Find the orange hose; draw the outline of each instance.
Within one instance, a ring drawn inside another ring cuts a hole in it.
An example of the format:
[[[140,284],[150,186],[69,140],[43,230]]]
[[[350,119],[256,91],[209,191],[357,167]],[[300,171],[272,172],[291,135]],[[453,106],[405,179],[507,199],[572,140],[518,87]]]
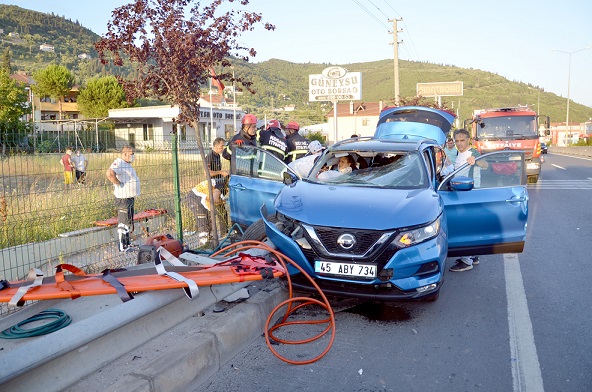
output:
[[[322,358],[330,349],[334,341],[336,331],[334,313],[327,298],[315,281],[293,260],[265,244],[258,241],[249,240],[237,242],[223,248],[211,255],[213,257],[221,255],[227,256],[251,249],[262,249],[274,255],[286,271],[286,276],[288,284],[289,298],[275,307],[269,315],[266,321],[265,328],[265,334],[266,344],[275,356],[285,362],[296,365],[303,365],[315,362]],[[282,356],[272,347],[271,338],[276,342],[287,344],[303,344],[312,342],[322,337],[331,330],[330,340],[324,351],[317,356],[311,359],[299,361],[291,360]],[[327,327],[320,333],[310,338],[301,340],[286,340],[278,338],[273,333],[282,327],[293,325],[320,324],[327,323]],[[322,301],[313,298],[305,297],[293,297],[292,282],[288,270],[286,262],[298,269],[311,283],[322,297]],[[299,309],[311,305],[316,305],[322,307],[329,313],[329,317],[321,320],[301,321],[286,321],[292,313]],[[277,324],[270,328],[271,321],[276,313],[286,305],[286,310],[281,320]],[[293,306],[296,303],[300,304]]]

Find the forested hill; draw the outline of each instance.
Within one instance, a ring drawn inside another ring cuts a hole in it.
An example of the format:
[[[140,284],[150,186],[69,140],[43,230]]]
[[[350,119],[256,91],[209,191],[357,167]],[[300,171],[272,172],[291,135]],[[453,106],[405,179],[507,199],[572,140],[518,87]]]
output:
[[[566,122],[566,99],[533,85],[509,80],[492,72],[421,62],[399,61],[401,97],[415,97],[417,83],[462,81],[464,89],[462,97],[442,97],[449,107],[453,105],[454,109],[460,108],[460,119],[467,119],[475,109],[523,105],[528,105],[536,111],[538,105],[540,114],[550,116],[552,122]],[[297,108],[308,105],[308,75],[321,73],[329,64],[316,64],[310,63],[298,64],[276,59],[254,64],[237,64],[235,73],[241,72],[254,81],[255,88],[260,94],[251,98],[246,95],[240,101],[267,107],[282,107],[293,103]],[[380,61],[348,64],[338,64],[350,71],[362,73],[362,100],[369,102],[383,101],[387,104],[393,104],[394,90],[393,59]],[[570,122],[583,122],[592,117],[592,108],[572,102],[570,106]]]
[[[11,5],[0,5],[0,29],[2,29],[0,51],[4,52],[8,47],[11,53],[11,64],[14,71],[25,71],[29,74],[52,63],[63,65],[73,72],[76,78],[76,82],[81,84],[90,78],[102,74],[109,73],[110,69],[101,65],[97,58],[97,54],[93,44],[101,37],[80,24],[77,20],[73,21],[65,16],[61,16],[34,11]],[[54,46],[54,51],[42,51],[39,47],[44,44]],[[91,58],[81,59],[77,57],[85,53]]]
[[[52,63],[63,65],[72,71],[76,78],[76,83],[83,85],[89,78],[116,72],[129,75],[130,70],[101,66],[93,45],[100,37],[80,24],[77,20],[73,21],[67,17],[42,13],[8,5],[0,5],[0,28],[4,30],[1,36],[0,53],[10,48],[12,71],[23,70],[29,74]],[[403,98],[415,96],[416,83],[464,81],[464,95],[460,97],[442,97],[456,109],[460,107],[460,119],[468,118],[474,109],[504,106],[529,105],[536,110],[540,106],[540,114],[549,115],[552,122],[565,122],[566,112],[566,99],[553,93],[544,91],[536,86],[510,80],[491,72],[420,62],[400,61],[400,93]],[[257,94],[244,93],[236,98],[240,105],[259,114],[272,114],[272,108],[282,108],[288,105],[294,105],[298,111],[293,113],[305,123],[307,118],[312,122],[318,121],[328,110],[329,105],[309,104],[308,99],[308,74],[318,74],[330,64],[294,63],[276,59],[262,62],[235,63],[235,74],[253,81],[253,87]],[[371,62],[348,64],[337,64],[351,71],[362,73],[363,101],[382,101],[391,105],[394,97],[393,60],[383,60]],[[582,122],[592,118],[592,108],[572,102],[570,106],[570,121]],[[44,52],[38,48],[43,44],[53,45],[55,52]],[[91,59],[81,59],[77,56],[87,53]],[[9,37],[9,33],[18,33],[18,37]]]

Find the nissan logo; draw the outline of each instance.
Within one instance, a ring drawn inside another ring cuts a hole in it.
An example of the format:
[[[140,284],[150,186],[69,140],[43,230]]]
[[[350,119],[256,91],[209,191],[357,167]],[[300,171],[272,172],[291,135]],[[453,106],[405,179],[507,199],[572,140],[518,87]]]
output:
[[[338,237],[337,242],[342,248],[346,250],[351,250],[349,249],[353,248],[356,243],[356,240],[354,236],[346,233],[347,234],[343,234]]]

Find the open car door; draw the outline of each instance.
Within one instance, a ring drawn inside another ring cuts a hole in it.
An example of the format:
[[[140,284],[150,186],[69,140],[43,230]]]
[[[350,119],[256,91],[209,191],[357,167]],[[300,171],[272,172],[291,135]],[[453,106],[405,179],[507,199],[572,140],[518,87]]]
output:
[[[444,203],[448,229],[448,256],[479,255],[505,253],[519,253],[523,251],[526,235],[528,212],[528,200],[526,168],[523,151],[500,151],[483,155],[477,158],[477,162],[482,162],[480,167],[476,164],[472,166],[465,165],[446,177],[437,189]]]
[[[274,199],[284,185],[283,180],[283,173],[287,171],[296,174],[282,161],[273,155],[260,148],[252,146],[234,146],[231,161],[231,170],[229,184],[230,216],[233,223],[237,223],[245,228],[261,218],[260,208],[265,203],[270,214],[275,213]]]

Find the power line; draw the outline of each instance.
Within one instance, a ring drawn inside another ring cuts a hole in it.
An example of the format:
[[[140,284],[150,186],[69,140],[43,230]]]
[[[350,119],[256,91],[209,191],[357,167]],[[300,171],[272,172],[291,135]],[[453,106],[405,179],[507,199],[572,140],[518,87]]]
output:
[[[368,0],[370,4],[371,4],[388,19],[390,19],[385,13],[370,0]]]
[[[357,0],[351,0],[357,5],[372,18],[381,25],[389,31],[390,31],[389,27],[383,22],[375,15],[371,12]]]
[[[402,15],[399,14],[386,0],[382,0],[399,16],[399,18],[402,18]]]

